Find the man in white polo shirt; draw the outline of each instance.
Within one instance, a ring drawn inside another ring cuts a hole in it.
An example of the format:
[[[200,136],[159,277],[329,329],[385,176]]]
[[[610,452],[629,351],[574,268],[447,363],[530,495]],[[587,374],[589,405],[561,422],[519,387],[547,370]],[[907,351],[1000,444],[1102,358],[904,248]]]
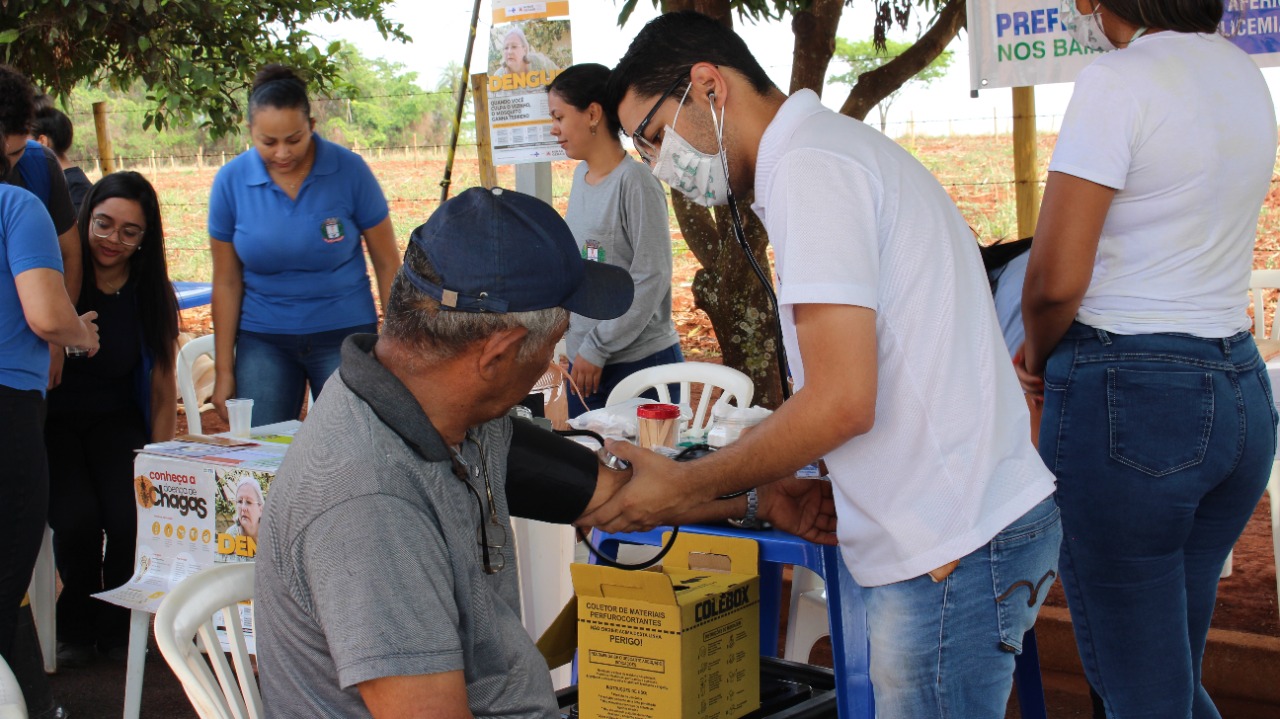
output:
[[[657,17],[642,30],[612,74],[607,99],[656,176],[703,205],[720,205],[751,190],[775,252],[784,338],[797,391],[777,412],[742,440],[701,460],[679,464],[619,445],[614,451],[634,463],[636,478],[612,500],[579,522],[619,532],[663,523],[689,503],[757,486],[825,457],[836,492],[842,557],[864,591],[871,628],[871,672],[879,717],[1004,717],[1015,657],[1056,574],[1061,529],[1052,496],[1054,480],[1029,442],[1026,405],[1005,351],[977,247],[966,223],[936,179],[905,151],[865,124],[825,109],[811,90],[787,97],[775,87],[733,30],[694,12]]]

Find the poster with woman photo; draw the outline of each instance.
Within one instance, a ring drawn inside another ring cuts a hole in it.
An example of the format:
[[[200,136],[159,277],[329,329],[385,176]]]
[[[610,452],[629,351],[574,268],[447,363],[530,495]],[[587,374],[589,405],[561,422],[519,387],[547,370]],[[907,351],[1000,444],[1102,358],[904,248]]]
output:
[[[494,0],[493,25],[490,34],[488,96],[490,139],[495,165],[541,162],[565,159],[564,151],[550,134],[551,123],[547,107],[545,88],[563,68],[572,65],[571,34],[567,2],[521,3]]]
[[[507,23],[491,28],[489,64],[490,92],[544,88],[560,69],[571,64],[571,32],[568,20],[551,20],[542,19]]]
[[[218,469],[217,474],[217,492],[215,498],[217,537],[216,548],[216,562],[239,562],[254,561],[262,512],[265,502],[265,496],[273,475],[269,472],[244,469]]]

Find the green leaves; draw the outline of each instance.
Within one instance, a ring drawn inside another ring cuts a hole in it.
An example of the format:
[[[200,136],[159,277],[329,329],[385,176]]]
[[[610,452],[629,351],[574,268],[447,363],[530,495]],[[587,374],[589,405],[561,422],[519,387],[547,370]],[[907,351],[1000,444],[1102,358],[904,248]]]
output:
[[[80,0],[7,0],[6,11],[0,15],[0,45],[7,45],[8,62],[24,70],[35,83],[56,96],[66,96],[78,82],[128,88],[140,80],[152,89],[164,88],[144,121],[148,127],[161,128],[200,119],[215,137],[227,133],[242,121],[244,107],[235,99],[261,65],[274,60],[295,66],[311,80],[312,90],[318,94],[335,85],[334,47],[318,48],[304,25],[313,18],[371,19],[387,38],[408,41],[402,26],[389,20],[384,13],[391,0]]]

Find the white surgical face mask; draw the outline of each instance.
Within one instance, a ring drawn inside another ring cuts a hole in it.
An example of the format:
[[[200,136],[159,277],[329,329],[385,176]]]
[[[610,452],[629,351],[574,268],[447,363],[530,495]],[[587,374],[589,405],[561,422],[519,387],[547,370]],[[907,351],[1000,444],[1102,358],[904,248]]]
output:
[[[686,90],[671,124],[665,128],[660,152],[652,171],[656,178],[684,194],[691,202],[706,207],[725,205],[728,200],[727,160],[724,153],[723,140],[723,112],[716,124],[717,154],[709,154],[699,151],[677,133],[674,127],[689,91],[691,84]],[[713,122],[716,120],[713,109]]]
[[[1101,17],[1096,7],[1092,13],[1085,15],[1079,14],[1075,0],[1062,0],[1059,15],[1059,21],[1077,43],[1086,48],[1098,51],[1109,51],[1117,48],[1103,32]]]

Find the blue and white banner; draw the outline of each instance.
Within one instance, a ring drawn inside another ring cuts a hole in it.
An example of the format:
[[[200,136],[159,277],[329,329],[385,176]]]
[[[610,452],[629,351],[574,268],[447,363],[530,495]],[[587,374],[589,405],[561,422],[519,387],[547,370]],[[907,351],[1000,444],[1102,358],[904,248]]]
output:
[[[1077,72],[1099,54],[1076,43],[1060,22],[1060,0],[969,0],[968,9],[971,89],[976,90],[1074,81]],[[1280,65],[1280,0],[1225,0],[1225,13],[1218,31],[1250,54],[1261,67]]]

